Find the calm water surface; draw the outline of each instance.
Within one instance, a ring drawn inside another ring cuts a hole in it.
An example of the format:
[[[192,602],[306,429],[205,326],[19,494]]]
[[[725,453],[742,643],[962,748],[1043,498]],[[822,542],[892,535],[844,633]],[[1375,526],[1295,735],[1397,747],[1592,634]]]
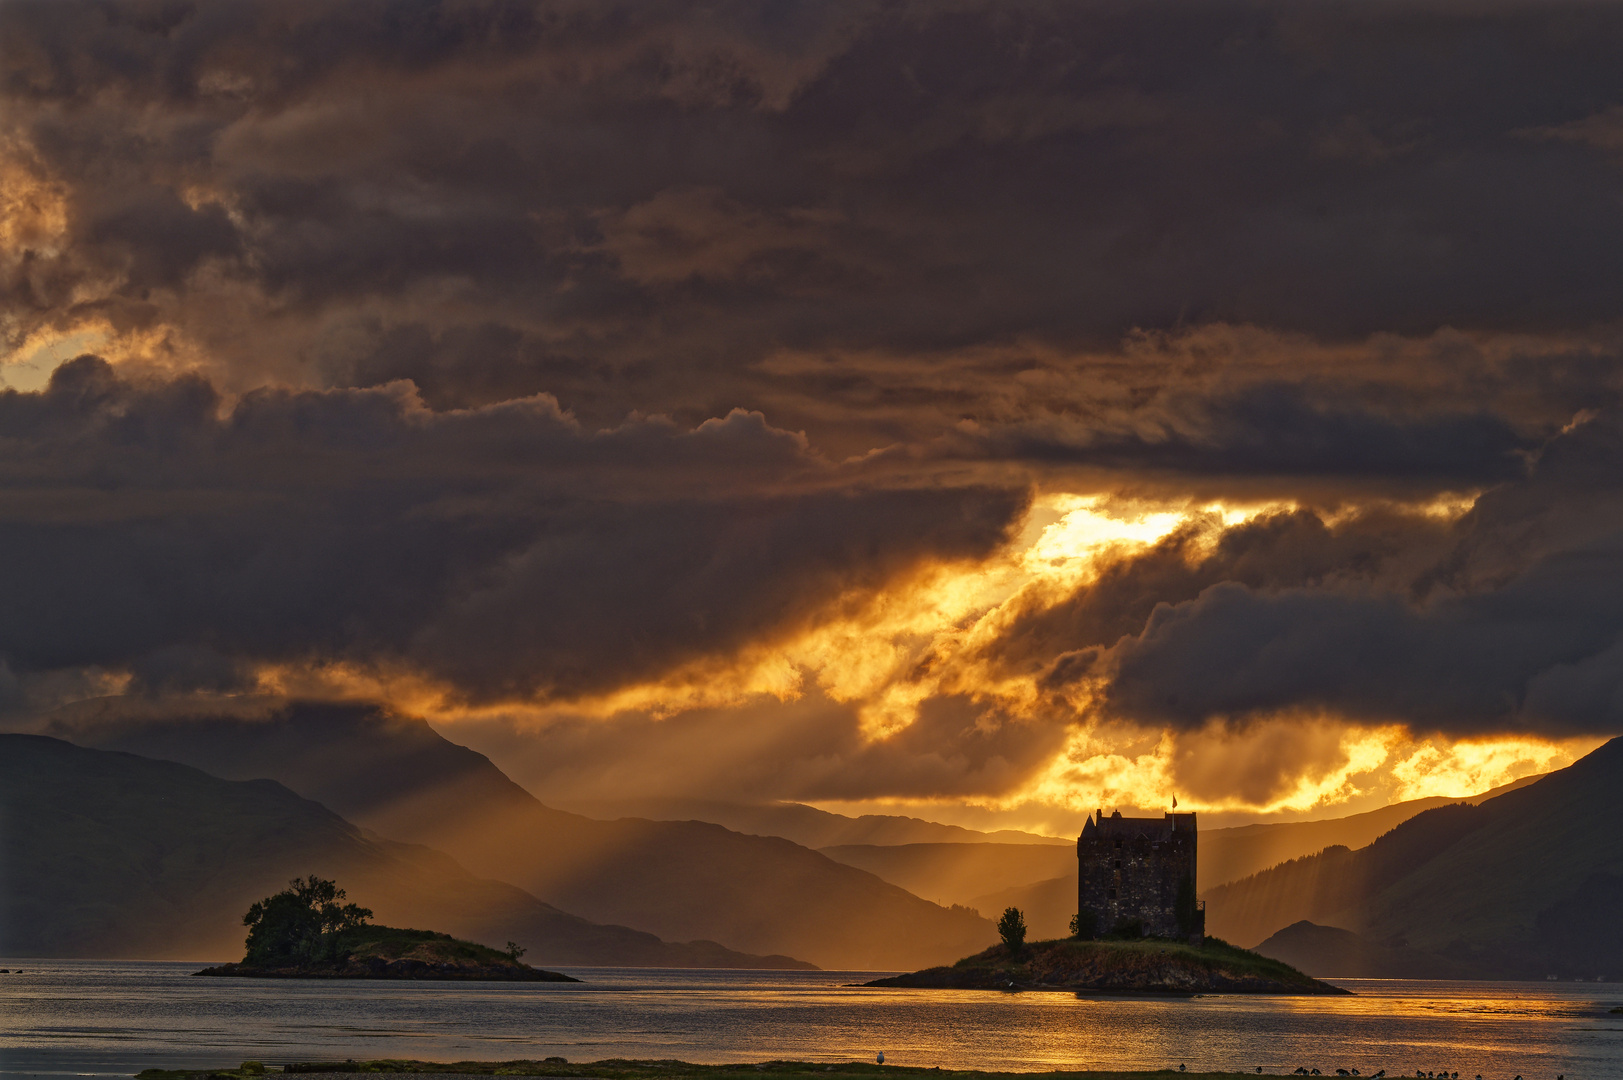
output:
[[[269,1062],[329,1058],[410,1057],[438,1060],[566,1057],[575,1062],[622,1057],[718,1062],[788,1058],[818,1061],[866,1059],[882,1048],[891,1064],[1019,1070],[1076,1067],[1236,1069],[1286,1073],[1298,1066],[1414,1075],[1416,1068],[1505,1080],[1519,1073],[1529,1080],[1623,1080],[1623,1017],[1606,1011],[1623,1003],[1623,984],[1344,981],[1358,996],[1329,998],[1202,997],[1191,999],[1111,999],[1055,993],[936,992],[850,988],[874,973],[567,969],[584,984],[513,984],[274,981],[189,978],[197,963],[0,960],[13,974],[0,975],[0,1077],[128,1074],[149,1066],[226,1066],[251,1057]]]

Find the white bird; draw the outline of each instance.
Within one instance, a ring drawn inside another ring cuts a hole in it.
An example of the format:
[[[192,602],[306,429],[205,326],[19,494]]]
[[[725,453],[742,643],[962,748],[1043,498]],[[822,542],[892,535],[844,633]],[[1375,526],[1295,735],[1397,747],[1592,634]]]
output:
[[[883,1051],[880,1051],[877,1055],[877,1062],[880,1066],[884,1064],[885,1057]]]

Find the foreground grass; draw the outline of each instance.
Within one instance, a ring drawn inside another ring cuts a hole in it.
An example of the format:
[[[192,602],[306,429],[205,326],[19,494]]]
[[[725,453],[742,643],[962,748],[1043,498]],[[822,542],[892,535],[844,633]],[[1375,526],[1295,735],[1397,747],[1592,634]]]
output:
[[[1119,1080],[1130,1078],[1178,1076],[1199,1080],[1248,1074],[1240,1073],[1180,1073],[1174,1069],[1154,1071],[1092,1071],[1002,1072],[882,1065],[869,1062],[835,1064],[789,1061],[742,1064],[706,1065],[670,1060],[650,1061],[613,1059],[590,1063],[570,1063],[561,1058],[543,1060],[436,1062],[396,1059],[288,1064],[284,1070],[289,1073],[439,1074],[592,1078],[596,1080],[737,1080],[765,1073],[779,1080],[829,1078],[831,1074],[843,1080],[860,1080],[917,1076],[940,1080],[977,1080],[1006,1077],[1012,1080]],[[256,1062],[245,1062],[241,1068],[212,1070],[171,1070],[149,1069],[136,1074],[136,1080],[262,1080],[266,1067]]]

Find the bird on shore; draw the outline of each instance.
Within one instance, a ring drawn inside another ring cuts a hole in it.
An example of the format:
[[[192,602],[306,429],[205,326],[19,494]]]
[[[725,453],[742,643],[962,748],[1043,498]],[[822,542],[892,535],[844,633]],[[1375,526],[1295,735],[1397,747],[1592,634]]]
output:
[[[885,1056],[882,1050],[877,1055],[877,1062],[880,1066],[884,1064]]]

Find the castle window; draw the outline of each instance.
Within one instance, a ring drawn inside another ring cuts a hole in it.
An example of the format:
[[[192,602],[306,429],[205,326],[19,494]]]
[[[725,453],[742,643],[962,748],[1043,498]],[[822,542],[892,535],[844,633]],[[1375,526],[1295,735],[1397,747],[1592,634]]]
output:
[[[1114,847],[1117,849],[1121,849],[1123,846],[1123,841],[1118,839],[1114,843]]]
[[[1113,888],[1108,891],[1108,898],[1112,900],[1117,899],[1117,890]]]
[[[1114,869],[1122,869],[1122,860],[1118,859],[1114,861]]]

